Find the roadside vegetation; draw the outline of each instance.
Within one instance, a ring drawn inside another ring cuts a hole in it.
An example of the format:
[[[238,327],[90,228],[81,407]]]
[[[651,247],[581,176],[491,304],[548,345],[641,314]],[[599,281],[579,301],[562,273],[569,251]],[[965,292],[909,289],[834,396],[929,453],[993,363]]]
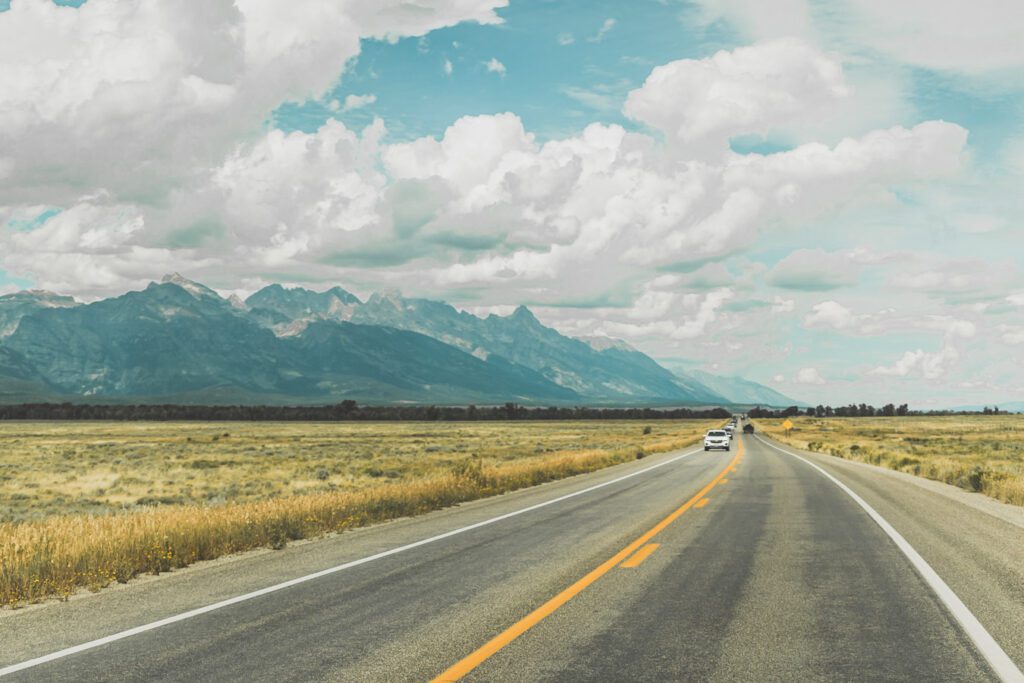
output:
[[[933,417],[821,418],[792,417],[793,429],[787,434],[782,425],[783,419],[757,419],[758,430],[795,447],[877,465],[954,485],[969,491],[979,492],[1006,503],[1024,506],[1024,415],[968,415]]]
[[[282,548],[288,541],[321,535],[440,508],[594,470],[693,444],[718,420],[668,421],[449,423],[0,423],[0,605],[12,606],[53,596],[65,597],[81,588],[95,589],[145,573],[157,573],[236,552],[263,547]]]

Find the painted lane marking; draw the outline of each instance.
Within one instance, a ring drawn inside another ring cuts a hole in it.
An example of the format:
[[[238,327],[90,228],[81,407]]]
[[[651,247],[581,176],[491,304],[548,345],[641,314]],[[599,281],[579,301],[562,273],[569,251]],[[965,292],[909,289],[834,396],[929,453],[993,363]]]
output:
[[[755,436],[760,442],[778,451],[798,459],[816,470],[835,484],[853,499],[889,537],[912,564],[915,569],[957,621],[1003,683],[1024,683],[1024,674],[955,593],[899,532],[853,490],[818,465],[797,454],[774,445],[761,437]]]
[[[432,683],[451,683],[459,680],[559,608],[596,581],[650,540],[688,510],[699,500],[707,494],[743,456],[742,445],[733,460],[710,482],[695,495],[653,527],[589,573],[452,666],[433,680]]]
[[[577,497],[656,470],[701,452],[701,448],[697,448],[637,471],[552,499],[408,544],[270,586],[142,625],[19,663],[0,668],[0,677],[99,647],[137,635],[292,587],[358,566],[401,553],[496,523]]]
[[[720,485],[728,482],[728,478],[723,478],[718,482]]]
[[[709,504],[710,500],[710,499],[705,497],[696,503],[694,507],[698,509],[702,508]]]
[[[620,564],[619,566],[625,568],[636,568],[656,550],[660,547],[660,544],[650,543],[641,548],[629,558]]]

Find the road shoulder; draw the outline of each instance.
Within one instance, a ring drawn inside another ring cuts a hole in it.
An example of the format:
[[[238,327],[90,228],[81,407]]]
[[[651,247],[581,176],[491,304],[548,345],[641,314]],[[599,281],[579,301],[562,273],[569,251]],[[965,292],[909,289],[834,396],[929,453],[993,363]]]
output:
[[[767,443],[800,456],[821,467],[856,492],[902,535],[950,587],[1019,666],[1024,662],[1024,525],[1016,524],[1016,509],[1007,514],[995,514],[1004,504],[939,483],[869,465],[847,461],[828,455],[808,452],[762,437]]]
[[[799,449],[793,446],[775,440],[762,434],[758,436],[801,455],[843,470],[852,471],[858,469],[870,471],[921,488],[972,508],[1024,529],[1024,507],[1007,504],[979,493],[967,491],[953,485],[872,464]]]

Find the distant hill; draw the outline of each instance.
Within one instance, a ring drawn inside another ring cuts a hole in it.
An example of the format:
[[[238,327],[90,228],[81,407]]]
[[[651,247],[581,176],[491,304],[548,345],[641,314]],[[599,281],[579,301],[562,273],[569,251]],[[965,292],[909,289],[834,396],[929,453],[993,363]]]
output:
[[[803,402],[793,399],[771,388],[755,382],[734,376],[729,377],[716,375],[698,370],[694,370],[686,373],[690,377],[724,397],[730,403],[745,405],[757,405],[772,407],[805,406]]]
[[[618,340],[570,338],[544,325],[524,306],[508,316],[476,317],[442,302],[400,297],[396,294],[375,294],[365,302],[338,286],[324,292],[270,285],[244,300],[224,298],[206,286],[174,274],[144,289],[88,304],[45,292],[24,292],[0,298],[0,401],[65,400],[213,403],[327,403],[351,398],[363,402],[575,404],[598,405],[715,405],[729,402],[722,394],[692,377],[677,377],[644,354]]]

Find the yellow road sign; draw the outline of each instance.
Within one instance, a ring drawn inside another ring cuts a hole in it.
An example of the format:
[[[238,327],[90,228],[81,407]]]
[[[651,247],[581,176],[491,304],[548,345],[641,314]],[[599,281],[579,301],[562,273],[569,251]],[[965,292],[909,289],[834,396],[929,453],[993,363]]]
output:
[[[794,424],[791,420],[787,419],[782,423],[783,428],[787,431],[792,429],[794,425]]]

